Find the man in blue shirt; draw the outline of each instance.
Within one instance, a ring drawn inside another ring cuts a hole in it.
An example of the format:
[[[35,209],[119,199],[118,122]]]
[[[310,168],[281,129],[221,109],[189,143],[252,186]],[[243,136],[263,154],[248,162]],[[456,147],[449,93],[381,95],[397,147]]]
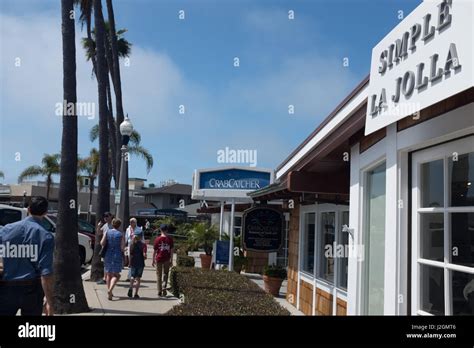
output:
[[[20,308],[22,315],[30,315],[41,316],[43,309],[43,298],[46,297],[46,315],[53,315],[53,263],[54,241],[53,235],[42,227],[41,222],[48,209],[48,201],[43,197],[37,196],[32,198],[28,210],[30,216],[23,220],[9,224],[0,229],[0,257],[3,257],[3,276],[0,280],[0,315],[7,315],[14,316]]]

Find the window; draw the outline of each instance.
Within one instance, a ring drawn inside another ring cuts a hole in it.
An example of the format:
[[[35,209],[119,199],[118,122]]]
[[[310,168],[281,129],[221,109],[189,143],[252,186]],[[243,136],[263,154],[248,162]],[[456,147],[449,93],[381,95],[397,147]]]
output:
[[[289,223],[289,217],[285,215],[285,223],[284,238],[283,243],[281,248],[277,253],[277,265],[281,266],[282,267],[287,267],[288,265],[288,243]]]
[[[235,216],[234,219],[234,236],[240,236],[242,228],[242,217],[238,216]]]
[[[41,225],[48,231],[53,233],[55,232],[55,228],[53,224],[46,218],[43,218],[41,221]]]
[[[416,262],[412,265],[413,275],[413,287],[414,302],[412,310],[413,314],[446,315],[474,315],[474,151],[474,137],[469,137],[413,153],[413,177],[412,198],[413,203],[412,222],[413,258]]]
[[[365,313],[371,315],[379,315],[384,313],[384,270],[385,226],[385,187],[386,183],[385,176],[385,164],[382,164],[367,173],[365,203],[366,216],[364,225],[366,253],[365,260]]]
[[[0,226],[4,226],[10,223],[16,222],[21,220],[22,219],[22,215],[21,211],[12,209],[0,209]]]
[[[83,231],[88,233],[95,234],[95,231],[94,226],[84,221],[79,219],[78,222],[78,227],[80,231]]]
[[[312,275],[314,274],[314,258],[315,236],[315,221],[316,213],[305,213],[304,216],[304,227],[302,243],[303,250],[302,261],[302,271],[309,273]]]
[[[319,239],[318,256],[319,262],[318,273],[318,277],[332,283],[334,282],[334,264],[336,248],[334,248],[336,223],[335,219],[336,213],[334,212],[323,212],[320,216],[320,230],[318,231]]]

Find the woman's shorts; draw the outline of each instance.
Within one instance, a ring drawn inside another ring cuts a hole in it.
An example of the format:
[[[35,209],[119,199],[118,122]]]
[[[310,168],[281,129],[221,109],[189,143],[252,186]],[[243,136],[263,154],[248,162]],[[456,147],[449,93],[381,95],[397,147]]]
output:
[[[141,278],[143,273],[144,267],[132,267],[131,270],[131,277],[134,278]]]

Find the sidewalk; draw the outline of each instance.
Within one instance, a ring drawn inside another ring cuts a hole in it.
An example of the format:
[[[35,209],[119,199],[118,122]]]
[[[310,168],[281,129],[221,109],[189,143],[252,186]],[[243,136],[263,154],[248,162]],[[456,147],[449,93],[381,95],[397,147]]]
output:
[[[146,265],[144,270],[139,293],[140,299],[129,298],[127,294],[129,286],[129,282],[124,282],[127,278],[128,268],[126,268],[122,271],[120,279],[113,291],[114,297],[112,301],[108,300],[106,285],[99,285],[94,282],[89,281],[90,270],[83,274],[83,280],[84,288],[89,307],[91,308],[91,312],[77,314],[81,315],[160,315],[165,313],[171,309],[174,305],[178,304],[179,300],[171,295],[169,291],[167,297],[162,298],[158,298],[157,293],[156,273],[154,268],[151,267],[153,248],[148,245]]]

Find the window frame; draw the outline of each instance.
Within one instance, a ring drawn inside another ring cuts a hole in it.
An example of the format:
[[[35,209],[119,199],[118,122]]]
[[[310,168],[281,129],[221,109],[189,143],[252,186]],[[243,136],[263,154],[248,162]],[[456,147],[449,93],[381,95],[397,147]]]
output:
[[[411,190],[412,208],[412,225],[411,223],[412,235],[411,265],[412,273],[412,305],[410,310],[413,315],[420,315],[433,316],[434,314],[422,310],[422,279],[421,269],[422,265],[440,268],[443,270],[444,278],[444,316],[453,315],[452,282],[452,276],[453,272],[458,272],[470,274],[474,274],[474,267],[470,267],[452,263],[451,252],[451,215],[454,213],[474,213],[474,206],[458,206],[454,207],[450,206],[451,202],[451,189],[450,187],[451,179],[449,171],[449,158],[456,152],[458,156],[473,152],[472,144],[474,141],[474,136],[470,136],[446,143],[437,145],[429,148],[413,152],[412,157],[412,186]],[[443,235],[444,257],[442,262],[434,260],[422,258],[421,227],[421,216],[424,214],[433,214],[435,213],[442,213],[444,222]],[[443,158],[443,207],[421,207],[421,168],[422,164],[435,161]]]
[[[369,263],[366,261],[369,260],[370,244],[368,228],[369,210],[368,204],[369,192],[369,173],[376,169],[380,166],[385,165],[385,204],[387,204],[387,181],[386,177],[387,163],[386,158],[382,157],[365,167],[361,171],[361,176],[364,184],[360,187],[361,191],[361,200],[362,214],[361,223],[361,242],[364,247],[364,257],[361,269],[361,285],[360,308],[363,315],[368,315],[368,299],[369,295],[368,286]],[[384,252],[384,257],[383,261],[384,267],[384,284],[385,282],[385,249]],[[387,211],[387,206],[385,206],[384,224],[385,224]],[[385,302],[383,305],[384,309],[379,315],[383,315],[385,312]],[[384,246],[385,242],[386,225],[384,227]],[[384,293],[385,291],[385,283],[384,285]]]

